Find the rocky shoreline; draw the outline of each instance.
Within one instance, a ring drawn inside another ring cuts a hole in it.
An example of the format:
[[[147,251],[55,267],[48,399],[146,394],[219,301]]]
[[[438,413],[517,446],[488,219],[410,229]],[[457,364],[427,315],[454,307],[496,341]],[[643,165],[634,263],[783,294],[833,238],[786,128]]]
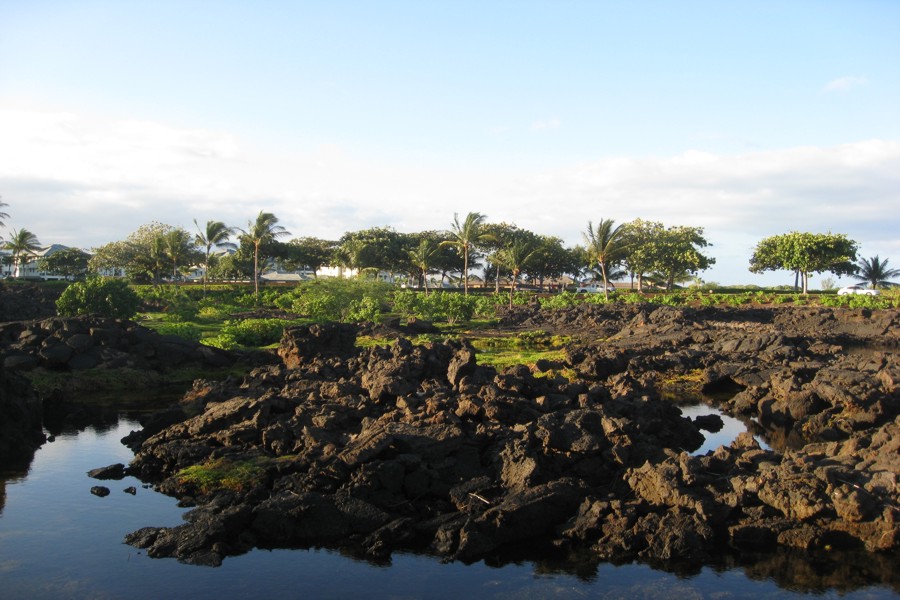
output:
[[[416,347],[402,337],[389,347],[356,348],[355,325],[322,325],[287,330],[279,351],[281,363],[257,368],[240,383],[196,382],[166,426],[135,433],[128,440],[137,453],[127,470],[194,507],[183,526],[143,528],[126,539],[154,556],[212,565],[254,547],[341,546],[376,558],[404,548],[464,561],[476,560],[517,544],[538,541],[559,548],[585,548],[605,560],[706,560],[726,552],[771,552],[780,547],[811,551],[858,549],[891,556],[900,548],[900,364],[897,360],[900,312],[823,308],[675,308],[646,305],[609,305],[545,311],[525,306],[504,316],[502,327],[578,334],[561,363],[496,370],[476,364],[474,348],[456,340]],[[716,418],[687,419],[661,394],[662,381],[686,381],[715,396],[725,412],[751,418],[764,430],[772,448],[764,448],[748,433],[702,457],[691,454],[703,443],[701,427],[715,428]]]

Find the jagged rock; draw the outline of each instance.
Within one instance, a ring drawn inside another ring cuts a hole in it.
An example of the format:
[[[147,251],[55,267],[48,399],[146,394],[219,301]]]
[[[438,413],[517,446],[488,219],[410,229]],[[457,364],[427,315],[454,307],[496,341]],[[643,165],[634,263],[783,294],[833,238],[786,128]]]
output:
[[[200,508],[187,526],[149,530],[129,539],[153,549],[151,555],[211,563],[255,545],[351,545],[382,558],[399,548],[419,548],[468,562],[524,540],[566,540],[610,559],[704,559],[730,549],[767,552],[776,547],[812,549],[858,546],[873,552],[897,550],[900,539],[896,509],[900,496],[900,420],[896,390],[900,374],[895,355],[887,350],[846,353],[846,336],[867,335],[896,323],[896,315],[878,317],[876,326],[859,319],[858,311],[799,311],[795,319],[781,310],[603,306],[551,312],[530,307],[506,312],[504,322],[603,331],[603,345],[570,345],[565,366],[585,377],[580,382],[538,376],[523,365],[497,371],[477,365],[472,348],[457,342],[414,345],[401,337],[392,346],[356,349],[352,326],[320,326],[288,329],[279,352],[284,364],[257,368],[242,382],[198,384],[185,398],[183,419],[145,438],[128,470]],[[657,391],[660,380],[682,376],[719,395],[725,411],[756,418],[771,448],[763,448],[749,431],[702,457],[689,454],[704,441],[698,427],[721,428],[718,416],[687,419]],[[247,475],[227,491],[201,489],[177,476],[180,469],[202,464]],[[243,518],[221,519],[227,509]]]
[[[188,364],[197,364],[209,367],[220,367],[234,362],[235,357],[227,352],[174,336],[164,336],[129,321],[87,316],[65,318],[58,317],[26,322],[0,323],[0,359],[5,368],[24,371],[40,367],[62,371],[78,371],[96,368],[108,369],[126,367],[163,371]]]

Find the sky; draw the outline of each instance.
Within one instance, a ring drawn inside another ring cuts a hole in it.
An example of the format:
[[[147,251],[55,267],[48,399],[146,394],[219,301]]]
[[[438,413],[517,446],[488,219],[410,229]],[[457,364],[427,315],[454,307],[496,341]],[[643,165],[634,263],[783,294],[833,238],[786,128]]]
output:
[[[505,222],[578,245],[590,221],[643,219],[703,228],[715,266],[699,275],[707,282],[766,285],[793,284],[791,273],[749,274],[748,261],[759,239],[792,231],[844,233],[860,244],[860,256],[887,258],[900,268],[900,2],[893,0],[632,0],[235,1],[227,0],[0,0],[0,196],[9,215],[0,236],[25,227],[44,244],[58,243],[88,249],[125,238],[143,224],[156,221],[195,231],[193,221],[219,220],[242,228],[262,210],[274,213],[293,237],[338,238],[347,231],[386,226],[402,232],[449,229],[456,213],[481,212],[492,222]]]

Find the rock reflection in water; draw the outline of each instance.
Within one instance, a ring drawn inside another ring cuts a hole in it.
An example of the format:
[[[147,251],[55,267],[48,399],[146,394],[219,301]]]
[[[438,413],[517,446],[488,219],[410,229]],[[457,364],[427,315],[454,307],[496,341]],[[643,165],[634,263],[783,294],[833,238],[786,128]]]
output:
[[[706,439],[704,443],[691,454],[702,455],[722,445],[727,446],[741,433],[747,431],[752,433],[763,449],[770,449],[764,437],[760,435],[758,426],[751,421],[742,420],[731,416],[712,406],[702,403],[680,405],[683,416],[693,419],[710,415],[715,415],[722,419],[723,426],[719,431],[713,432],[704,430],[702,432]]]
[[[377,561],[348,553],[319,550],[258,550],[228,560],[218,569],[192,567],[173,561],[150,560],[121,544],[122,533],[145,519],[177,522],[180,512],[172,500],[147,489],[139,489],[136,497],[121,492],[128,481],[114,485],[113,494],[100,500],[86,491],[95,483],[84,474],[91,467],[127,459],[128,454],[118,440],[137,424],[123,420],[113,430],[104,425],[75,434],[65,434],[39,451],[34,463],[11,472],[5,468],[0,484],[8,496],[8,504],[0,519],[0,561],[3,565],[3,597],[54,598],[63,596],[76,597],[216,597],[247,598],[273,596],[352,597],[364,594],[371,599],[406,597],[455,598],[465,595],[482,598],[530,597],[553,598],[590,597],[623,598],[796,596],[800,594],[840,594],[845,600],[898,598],[897,556],[844,553],[813,554],[780,550],[762,555],[724,556],[718,564],[674,562],[646,564],[600,562],[589,549],[577,551],[522,544],[514,552],[496,553],[474,564],[444,563],[432,557],[402,553]]]

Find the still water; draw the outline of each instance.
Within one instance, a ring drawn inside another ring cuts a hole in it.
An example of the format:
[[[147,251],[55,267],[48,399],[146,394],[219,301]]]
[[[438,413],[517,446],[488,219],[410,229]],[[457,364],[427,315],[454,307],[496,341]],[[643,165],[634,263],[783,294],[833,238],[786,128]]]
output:
[[[327,550],[261,550],[228,559],[218,568],[188,566],[171,559],[152,559],[122,542],[125,534],[144,526],[178,525],[184,510],[174,500],[144,487],[136,479],[100,482],[86,477],[87,470],[119,462],[127,463],[133,455],[119,440],[140,425],[123,416],[113,425],[60,435],[38,451],[27,471],[12,472],[0,464],[0,599],[119,598],[133,600],[148,598],[322,598],[413,599],[612,598],[716,598],[840,598],[849,600],[900,598],[899,582],[873,584],[868,580],[830,584],[827,572],[801,584],[784,580],[784,569],[730,564],[673,573],[638,564],[618,565],[553,561],[513,561],[502,564],[446,564],[429,557],[396,553],[389,564],[376,565]],[[102,498],[90,494],[91,486],[106,485],[112,494]],[[131,485],[138,489],[135,496],[122,491]]]

